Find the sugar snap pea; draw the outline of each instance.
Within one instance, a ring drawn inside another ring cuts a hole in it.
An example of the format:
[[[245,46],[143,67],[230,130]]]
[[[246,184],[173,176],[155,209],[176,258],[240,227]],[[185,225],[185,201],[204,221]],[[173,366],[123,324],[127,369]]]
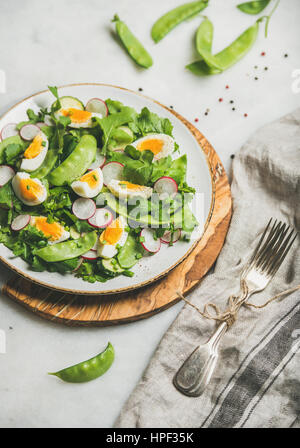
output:
[[[58,151],[55,149],[49,149],[43,162],[42,165],[30,174],[32,178],[36,178],[41,179],[47,176],[53,168],[58,157]]]
[[[267,7],[271,0],[258,0],[256,1],[251,1],[239,4],[237,6],[238,9],[247,14],[255,15],[260,13],[261,12]]]
[[[111,343],[109,342],[105,350],[96,356],[90,359],[69,367],[61,370],[57,372],[49,373],[49,375],[53,375],[58,377],[66,382],[75,383],[81,383],[90,381],[95,379],[99,377],[105,373],[111,366],[114,360],[114,349]]]
[[[143,46],[139,40],[135,37],[129,29],[127,25],[122,21],[120,19],[116,14],[112,20],[116,25],[116,31],[124,47],[127,51],[133,60],[139,65],[145,68],[148,68],[152,66],[153,62],[152,58],[145,48]]]
[[[211,52],[212,48],[213,32],[213,25],[211,21],[207,18],[205,18],[198,28],[196,35],[196,48],[199,54],[206,64],[210,67],[217,69],[222,70],[221,63],[216,56],[213,56]]]
[[[71,154],[56,168],[51,172],[49,176],[49,180],[52,185],[59,186],[69,184],[77,178],[84,174],[95,158],[96,154],[97,146],[97,142],[95,138],[91,135],[83,135],[79,141],[77,145]]]
[[[34,254],[42,259],[47,262],[55,262],[62,261],[78,257],[88,251],[93,247],[97,240],[97,233],[94,231],[88,233],[82,237],[78,239],[74,240],[70,240],[63,242],[47,246],[40,249],[36,250]]]
[[[208,4],[208,0],[203,0],[201,1],[196,1],[189,3],[184,4],[173,9],[165,14],[156,21],[153,26],[151,32],[152,39],[157,43],[162,39],[175,27],[182,22],[194,16],[198,13],[202,11]]]

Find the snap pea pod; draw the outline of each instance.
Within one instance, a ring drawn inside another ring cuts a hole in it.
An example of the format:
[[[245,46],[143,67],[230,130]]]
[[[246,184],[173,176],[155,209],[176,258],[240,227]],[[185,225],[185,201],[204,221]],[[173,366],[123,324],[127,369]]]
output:
[[[208,4],[208,0],[203,0],[201,1],[196,1],[189,3],[187,3],[173,9],[165,14],[156,21],[153,26],[151,32],[152,39],[157,43],[162,39],[175,27],[182,22],[194,16],[198,13],[205,9]]]
[[[120,19],[117,14],[112,21],[116,23],[116,31],[124,47],[133,60],[139,65],[145,68],[151,67],[153,63],[152,57],[150,55],[141,43],[132,33],[126,24],[122,21]]]
[[[49,149],[47,153],[45,158],[44,161],[41,166],[34,171],[30,173],[31,178],[36,178],[41,179],[45,177],[50,173],[54,166],[58,157],[58,151],[55,149]]]
[[[97,240],[97,233],[94,231],[88,233],[82,237],[78,239],[74,240],[70,240],[63,242],[47,246],[42,248],[35,251],[35,255],[47,262],[55,262],[62,261],[78,257],[88,251],[93,247]]]
[[[237,6],[238,9],[247,14],[255,15],[260,13],[261,12],[267,7],[271,0],[259,0],[257,1],[251,1],[239,4]]]
[[[205,18],[198,28],[196,35],[196,48],[199,54],[206,64],[210,67],[216,68],[217,69],[222,70],[221,63],[216,56],[213,56],[211,52],[212,48],[213,32],[213,25],[211,21],[207,18]]]
[[[84,174],[95,158],[96,154],[97,146],[97,142],[95,138],[91,135],[83,135],[79,141],[77,145],[71,154],[56,168],[51,172],[49,176],[49,180],[52,185],[59,186],[69,184],[77,178]]]
[[[95,379],[99,377],[105,373],[111,366],[114,360],[114,349],[111,343],[109,342],[105,350],[96,356],[90,359],[69,367],[61,370],[57,372],[49,373],[49,375],[53,375],[58,377],[66,382],[75,383],[81,383],[90,381]]]
[[[133,235],[129,234],[125,243],[121,248],[118,254],[117,258],[119,263],[122,268],[127,269],[128,269],[134,266],[142,256],[144,252],[144,250],[142,246]]]

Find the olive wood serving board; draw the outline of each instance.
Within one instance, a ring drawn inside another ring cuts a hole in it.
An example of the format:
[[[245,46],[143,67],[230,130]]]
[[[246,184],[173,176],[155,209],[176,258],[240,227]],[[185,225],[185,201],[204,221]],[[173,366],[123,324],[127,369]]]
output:
[[[8,281],[3,287],[2,292],[36,314],[47,319],[69,325],[89,326],[94,325],[102,326],[113,325],[130,322],[149,317],[171,306],[180,300],[176,291],[180,290],[186,294],[199,283],[215,261],[224,243],[231,217],[232,203],[229,182],[219,157],[211,145],[199,130],[173,110],[168,109],[189,128],[205,152],[210,169],[213,186],[214,202],[202,238],[187,258],[164,277],[149,285],[142,288],[124,293],[96,296],[66,294],[37,285],[15,274]]]

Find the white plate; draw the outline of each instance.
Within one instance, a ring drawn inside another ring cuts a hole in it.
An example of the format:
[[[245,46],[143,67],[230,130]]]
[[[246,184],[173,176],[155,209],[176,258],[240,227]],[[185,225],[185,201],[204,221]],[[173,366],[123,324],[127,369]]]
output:
[[[106,294],[126,291],[146,285],[166,274],[183,260],[191,251],[202,235],[205,223],[210,214],[213,203],[213,190],[209,167],[204,152],[195,138],[186,125],[169,110],[155,101],[134,92],[118,87],[102,84],[76,84],[59,88],[59,96],[68,95],[77,97],[85,103],[91,98],[97,97],[104,99],[110,98],[121,101],[126,105],[134,107],[138,111],[145,107],[163,117],[169,118],[174,126],[173,134],[180,147],[180,155],[187,153],[188,162],[187,175],[187,182],[196,189],[197,194],[193,204],[193,210],[201,225],[193,232],[193,237],[189,243],[179,241],[171,247],[163,244],[160,251],[155,255],[142,258],[132,269],[135,275],[131,277],[121,276],[103,283],[98,282],[92,284],[70,275],[62,275],[58,273],[40,272],[33,272],[22,259],[13,256],[12,252],[3,245],[0,245],[1,260],[10,268],[26,278],[47,287],[60,290],[66,292],[82,294]],[[43,91],[24,100],[13,107],[0,119],[0,130],[8,123],[19,122],[26,119],[26,110],[30,108],[37,112],[40,107],[48,107],[54,100],[53,96],[47,91]]]

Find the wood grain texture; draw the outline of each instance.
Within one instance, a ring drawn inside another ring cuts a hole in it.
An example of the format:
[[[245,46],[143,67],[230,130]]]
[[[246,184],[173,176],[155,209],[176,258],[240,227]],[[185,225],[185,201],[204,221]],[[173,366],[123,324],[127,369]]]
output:
[[[191,124],[173,110],[168,109],[188,127],[195,137],[204,151],[211,171],[214,193],[214,203],[202,238],[186,259],[166,276],[148,286],[130,292],[112,295],[91,296],[64,294],[35,284],[15,274],[2,289],[3,293],[37,314],[48,319],[70,325],[95,325],[104,326],[130,322],[148,317],[169,307],[179,300],[176,291],[179,290],[186,294],[199,283],[215,261],[224,243],[231,217],[232,205],[230,189],[225,171],[217,154],[211,145],[201,133]]]

